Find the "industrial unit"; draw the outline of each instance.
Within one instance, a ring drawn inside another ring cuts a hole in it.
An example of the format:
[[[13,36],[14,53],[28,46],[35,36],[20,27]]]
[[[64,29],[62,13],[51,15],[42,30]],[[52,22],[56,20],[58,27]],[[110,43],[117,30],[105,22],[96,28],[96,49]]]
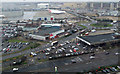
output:
[[[109,42],[116,41],[120,40],[119,38],[115,38],[116,34],[114,33],[110,33],[106,34],[97,35],[87,36],[80,36],[76,37],[76,39],[79,43],[79,41],[91,46],[92,45],[100,44]]]
[[[30,37],[33,39],[42,40],[46,40],[55,38],[59,37],[59,34],[66,32],[64,31],[66,30],[57,28],[49,27],[51,28],[43,27],[45,28],[40,28],[42,29],[38,30],[38,32],[34,32],[33,34],[29,34],[29,38]]]

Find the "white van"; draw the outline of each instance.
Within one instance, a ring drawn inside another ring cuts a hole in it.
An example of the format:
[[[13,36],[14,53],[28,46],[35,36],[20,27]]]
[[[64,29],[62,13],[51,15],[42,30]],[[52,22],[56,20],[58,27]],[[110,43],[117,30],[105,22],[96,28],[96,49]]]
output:
[[[58,44],[58,41],[54,41],[50,44],[53,46]]]

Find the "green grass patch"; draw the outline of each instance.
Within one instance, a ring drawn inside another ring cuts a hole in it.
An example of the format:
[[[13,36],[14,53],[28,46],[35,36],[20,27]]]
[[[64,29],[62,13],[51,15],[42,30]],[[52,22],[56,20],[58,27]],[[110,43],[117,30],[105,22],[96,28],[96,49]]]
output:
[[[20,42],[25,43],[29,41],[25,41],[16,39],[11,39],[7,41],[10,42]]]
[[[77,22],[80,23],[89,23],[91,21],[79,21],[81,22]]]
[[[108,24],[96,23],[98,24],[91,24],[91,26],[98,27],[112,27],[114,25]]]
[[[26,50],[35,48],[41,45],[38,43],[32,43],[24,49],[23,50],[23,51]]]
[[[84,27],[82,28],[87,28],[87,27],[79,24],[79,26]]]
[[[6,62],[12,60],[18,59],[24,56],[25,55],[20,55],[15,57],[14,57],[3,60],[3,62]]]
[[[41,45],[38,43],[32,43],[25,48],[20,51],[17,51],[12,53],[1,55],[4,56],[12,54],[19,53],[26,50],[31,49],[33,49]]]
[[[25,62],[22,62],[21,66],[23,64],[27,64],[27,61],[23,61]]]

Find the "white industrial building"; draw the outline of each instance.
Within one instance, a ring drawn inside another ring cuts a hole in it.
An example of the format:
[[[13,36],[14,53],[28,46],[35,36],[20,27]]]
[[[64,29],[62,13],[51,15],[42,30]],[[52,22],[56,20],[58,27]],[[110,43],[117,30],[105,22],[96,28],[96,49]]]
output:
[[[41,24],[41,26],[50,27],[55,27],[53,26],[59,27],[63,25],[59,24]]]
[[[48,8],[49,6],[49,4],[47,3],[41,3],[36,5],[38,6],[36,7],[41,8]]]

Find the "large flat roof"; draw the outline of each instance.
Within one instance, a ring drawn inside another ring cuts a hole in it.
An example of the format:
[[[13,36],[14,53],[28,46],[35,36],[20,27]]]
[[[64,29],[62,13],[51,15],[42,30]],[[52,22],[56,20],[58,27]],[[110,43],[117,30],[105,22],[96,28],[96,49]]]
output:
[[[49,17],[53,16],[57,19],[62,18],[67,18],[65,17],[69,18],[72,18],[77,17],[73,15],[68,13],[62,14],[53,14],[48,12],[50,11],[39,11],[35,14],[34,18],[40,18],[44,17],[51,18]]]
[[[43,28],[39,29],[39,31],[34,33],[34,35],[46,36],[49,35],[49,34],[60,30],[59,28]]]
[[[77,39],[79,39],[84,42],[88,44],[89,45],[97,44],[111,41],[115,40],[119,40],[117,39],[115,39],[114,36],[116,34],[112,33],[108,33],[110,34],[104,34],[98,35],[84,36],[78,36]]]

